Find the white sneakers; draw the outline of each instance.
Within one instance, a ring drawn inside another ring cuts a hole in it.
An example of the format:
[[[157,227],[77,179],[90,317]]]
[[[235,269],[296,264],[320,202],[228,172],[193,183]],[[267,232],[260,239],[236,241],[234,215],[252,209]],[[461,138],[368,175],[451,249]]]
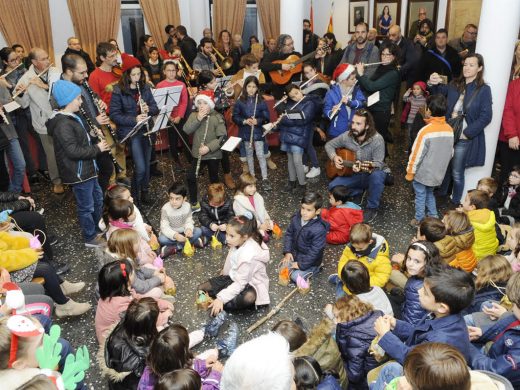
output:
[[[309,171],[308,169],[308,173],[306,173],[306,177],[309,178],[314,178],[320,175],[321,174],[321,170],[320,167],[312,167]]]

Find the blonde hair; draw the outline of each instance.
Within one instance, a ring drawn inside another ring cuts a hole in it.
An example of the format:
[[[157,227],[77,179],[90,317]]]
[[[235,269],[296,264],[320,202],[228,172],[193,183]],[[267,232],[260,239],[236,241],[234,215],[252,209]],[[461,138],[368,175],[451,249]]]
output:
[[[489,255],[480,260],[477,265],[477,275],[475,283],[476,290],[478,290],[489,285],[500,283],[506,283],[510,278],[513,273],[512,268],[508,260],[503,255]]]
[[[444,220],[446,229],[449,234],[456,234],[466,230],[470,228],[471,224],[469,218],[465,212],[461,211],[454,210],[450,210],[445,216]]]
[[[245,188],[249,185],[256,185],[257,180],[254,176],[249,173],[245,173],[241,175],[240,176],[238,182],[237,189],[237,193],[243,193]]]
[[[518,308],[519,306],[520,308],[520,273],[516,272],[511,276],[511,277],[508,282],[506,288],[506,294],[511,303],[516,304]]]
[[[485,177],[481,179],[477,182],[477,187],[482,185],[488,187],[491,194],[487,194],[491,196],[495,194],[498,188],[498,184],[496,180],[494,178],[490,177]]]
[[[109,239],[107,243],[107,246],[110,252],[118,255],[122,259],[126,258],[132,260],[135,266],[137,265],[137,261],[138,255],[135,250],[135,244],[140,242],[140,238],[139,233],[132,229],[117,229],[111,234]]]
[[[369,303],[364,302],[359,299],[356,295],[348,295],[341,298],[334,303],[334,307],[336,311],[336,316],[339,322],[349,322],[366,314],[373,310],[373,306]]]
[[[515,233],[513,237],[516,241],[516,247],[514,248],[510,248],[515,256],[516,257],[520,251],[520,223],[518,222],[516,222],[513,226],[509,234],[512,235],[514,231]]]
[[[369,243],[372,238],[372,229],[369,224],[363,223],[357,223],[352,226],[350,233],[350,242],[354,244],[360,244]]]
[[[213,183],[208,186],[208,201],[211,202],[220,204],[221,203],[225,201],[226,197],[225,189],[223,184],[221,183]]]

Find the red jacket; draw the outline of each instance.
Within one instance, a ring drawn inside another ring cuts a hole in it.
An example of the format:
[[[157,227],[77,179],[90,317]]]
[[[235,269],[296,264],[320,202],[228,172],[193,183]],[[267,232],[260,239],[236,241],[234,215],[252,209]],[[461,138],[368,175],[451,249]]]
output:
[[[345,244],[349,242],[350,236],[350,229],[353,224],[363,222],[363,211],[359,206],[351,202],[346,202],[348,203],[338,206],[334,206],[329,209],[322,209],[321,216],[323,220],[327,221],[330,225],[330,229],[326,237],[326,241],[330,244]]]
[[[509,139],[518,136],[520,139],[520,79],[517,79],[510,82],[508,88],[502,119],[502,124],[498,139],[503,142],[508,142]]]

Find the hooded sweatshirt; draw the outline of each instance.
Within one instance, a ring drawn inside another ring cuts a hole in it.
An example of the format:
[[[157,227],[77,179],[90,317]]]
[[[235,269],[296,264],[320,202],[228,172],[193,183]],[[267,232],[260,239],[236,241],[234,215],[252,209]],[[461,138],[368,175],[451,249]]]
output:
[[[492,255],[496,253],[498,246],[498,240],[496,235],[495,226],[496,221],[494,213],[488,209],[480,209],[466,212],[474,229],[475,239],[472,248],[478,261],[479,260],[488,255]]]

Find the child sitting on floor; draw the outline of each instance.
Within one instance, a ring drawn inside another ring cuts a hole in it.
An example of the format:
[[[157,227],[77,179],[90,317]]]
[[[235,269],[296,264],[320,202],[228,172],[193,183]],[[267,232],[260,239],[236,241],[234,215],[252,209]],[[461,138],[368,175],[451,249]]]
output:
[[[169,200],[161,209],[160,229],[159,241],[162,246],[161,255],[164,258],[181,251],[187,239],[196,247],[203,248],[205,243],[201,237],[202,233],[201,229],[194,226],[194,222],[192,216],[192,209],[186,198],[187,194],[187,189],[185,185],[179,182],[175,182],[168,190]]]
[[[324,371],[316,359],[310,356],[303,356],[301,357],[296,357],[293,362],[294,366],[294,381],[297,389],[319,389],[340,390],[341,388],[340,384],[336,375],[329,372]]]
[[[507,259],[510,263],[514,272],[520,272],[520,261],[519,257],[520,249],[520,223],[515,223],[512,228],[507,237],[506,244],[506,249],[509,251],[505,255]]]
[[[502,189],[502,196],[499,202],[500,211],[500,215],[496,216],[496,218],[502,216],[505,222],[507,220],[509,225],[512,225],[516,220],[520,218],[520,166],[514,166],[509,174],[508,180],[504,185]]]
[[[363,210],[356,204],[350,201],[350,193],[347,187],[342,185],[337,185],[329,192],[329,201],[331,205],[330,209],[323,208],[321,214],[322,219],[330,224],[330,228],[326,238],[328,244],[345,244],[349,242],[350,238],[350,231],[352,226],[363,221]]]
[[[389,247],[387,241],[383,236],[373,233],[371,228],[368,224],[362,223],[358,223],[352,226],[350,237],[350,242],[345,248],[338,264],[338,275],[340,275],[345,265],[348,261],[357,259],[367,267],[370,275],[370,285],[383,288],[389,280],[391,270],[391,266],[389,256]],[[349,293],[347,288],[343,286],[345,293]]]
[[[463,212],[455,210],[450,210],[445,215],[442,221],[445,226],[447,234],[452,237],[456,247],[455,257],[449,264],[450,266],[462,269],[471,273],[477,264],[477,260],[472,248],[472,246],[475,240],[474,234],[474,230],[467,215]]]
[[[470,347],[468,331],[461,312],[471,304],[475,290],[473,279],[467,272],[445,266],[430,269],[419,292],[421,307],[431,313],[415,325],[387,316],[378,318],[375,323],[375,329],[379,337],[378,344],[391,358],[402,364],[412,348],[416,345],[428,342],[448,342],[459,350],[467,360],[469,359]]]
[[[170,277],[166,275],[164,268],[153,267],[149,265],[139,266],[138,252],[139,248],[139,234],[135,231],[131,229],[119,229],[112,233],[105,249],[106,250],[99,250],[98,255],[103,265],[116,260],[126,259],[131,261],[135,272],[135,279],[132,284],[132,287],[135,292],[144,296],[149,296],[157,299],[163,297],[164,291],[175,289],[175,285]]]
[[[107,240],[109,240],[112,233],[119,229],[134,229],[134,225],[136,218],[135,207],[131,201],[123,199],[114,199],[109,202],[104,215],[103,218],[108,229],[106,233]],[[141,237],[139,237],[139,249],[138,254],[139,264],[142,265],[148,264],[155,265],[159,268],[162,267],[162,260],[158,259],[156,253],[151,248],[147,241],[146,241]]]
[[[286,339],[289,344],[289,348],[295,357],[304,356],[311,356],[317,360],[323,370],[334,372],[339,376],[340,383],[345,389],[348,383],[346,371],[336,342],[332,333],[335,328],[335,324],[326,316],[316,325],[311,330],[307,335],[300,325],[294,321],[284,320],[277,323],[271,330],[281,335]]]
[[[426,240],[434,244],[438,248],[440,256],[445,263],[449,264],[454,261],[457,248],[455,241],[452,236],[447,235],[446,227],[440,219],[432,217],[426,217],[419,225],[418,230],[417,239],[422,240]]]
[[[189,349],[190,343],[190,339],[186,328],[179,324],[173,324],[159,332],[158,336],[152,341],[147,359],[147,364],[140,379],[137,390],[154,390],[157,383],[165,374],[172,371],[185,368],[192,368],[199,374],[202,379],[202,389],[210,390],[208,389],[218,390],[222,371],[224,367],[215,354],[211,354],[205,359],[196,358]]]
[[[267,233],[272,230],[274,225],[264,205],[264,198],[258,193],[256,185],[257,179],[249,173],[244,173],[239,178],[236,194],[234,195],[233,208],[235,215],[242,215],[247,211],[251,212],[256,220],[259,230],[262,235],[265,242],[267,242],[269,237]]]
[[[102,345],[105,338],[105,333],[110,327],[119,322],[121,313],[125,312],[134,298],[141,297],[132,290],[132,286],[136,278],[133,265],[130,260],[124,259],[114,261],[103,266],[98,275],[98,282],[100,298],[98,302],[95,318],[95,326],[96,334],[99,344]],[[157,327],[164,327],[168,319],[173,312],[173,304],[164,300],[156,300],[160,311],[157,320]]]
[[[367,388],[367,372],[379,365],[379,364],[369,350],[372,342],[376,336],[374,325],[376,321],[383,313],[378,310],[374,310],[373,306],[360,300],[356,295],[351,295],[340,298],[333,306],[333,314],[337,323],[336,332],[336,340],[348,375],[349,388],[356,389]]]
[[[326,242],[326,234],[330,225],[321,219],[320,215],[322,204],[322,199],[321,195],[315,192],[310,191],[305,193],[301,200],[301,208],[292,218],[289,226],[285,234],[283,251],[284,257],[282,260],[283,265],[289,267],[290,277],[293,282],[296,282],[298,276],[307,279],[316,274],[321,270],[321,265]]]
[[[209,241],[215,235],[219,242],[225,245],[226,243],[226,233],[227,223],[234,215],[234,213],[231,201],[226,195],[224,185],[221,183],[213,183],[208,186],[207,196],[202,199],[201,206],[201,211],[198,216],[201,226],[203,236]]]
[[[269,280],[266,269],[270,259],[268,247],[263,242],[257,227],[256,221],[251,213],[246,212],[246,214],[234,217],[227,223],[226,232],[226,238],[227,244],[230,248],[221,275],[212,278],[200,285],[197,289],[207,292],[214,300],[210,305],[211,315],[215,316],[223,310],[239,310],[267,305],[270,303],[269,292]]]
[[[475,230],[475,241],[472,248],[478,261],[485,256],[495,254],[498,247],[498,241],[495,227],[496,221],[494,213],[488,209],[489,195],[482,191],[476,190],[472,190],[467,193],[461,209],[467,214],[471,223]]]
[[[472,369],[477,370],[486,370],[501,375],[510,380],[515,389],[520,386],[520,371],[516,368],[520,359],[520,344],[519,340],[520,334],[520,274],[515,272],[507,284],[506,291],[507,296],[513,304],[513,312],[500,318],[491,328],[484,332],[479,328],[473,327],[469,327],[469,334],[473,343],[485,344],[490,341],[494,342],[489,348],[485,350],[475,345],[471,345],[469,364]]]

